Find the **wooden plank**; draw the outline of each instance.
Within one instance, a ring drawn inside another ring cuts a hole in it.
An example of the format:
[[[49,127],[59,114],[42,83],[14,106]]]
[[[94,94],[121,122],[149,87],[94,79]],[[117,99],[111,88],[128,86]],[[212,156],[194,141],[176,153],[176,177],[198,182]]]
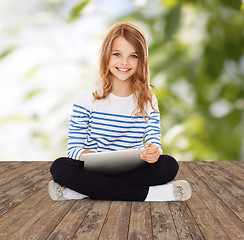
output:
[[[231,239],[241,239],[244,235],[244,229],[243,222],[226,206],[223,202],[201,179],[191,168],[186,165],[181,164],[181,171],[182,169],[184,175],[190,183],[191,185],[195,190],[203,202],[208,208],[212,214],[219,221],[221,226],[229,237]]]
[[[175,226],[179,239],[204,239],[204,238],[197,224],[194,219],[190,210],[187,204],[187,202],[171,202],[173,203],[169,203],[170,208],[173,218],[175,225]],[[181,167],[182,164],[185,164],[185,162],[178,162],[180,167],[177,175],[175,179],[176,180],[186,180],[185,176],[183,174]]]
[[[0,187],[0,203],[5,201],[10,198],[14,196],[16,197],[18,194],[19,193],[23,192],[27,187],[34,184],[42,179],[42,175],[47,175],[49,174],[49,170],[45,167],[41,166],[29,172],[21,176],[20,176],[5,184]]]
[[[40,166],[46,164],[43,162],[29,162],[22,165],[17,168],[15,168],[2,174],[0,180],[0,186],[7,183],[17,177],[25,174],[30,171],[31,171],[36,168]]]
[[[73,239],[90,240],[98,239],[99,236],[109,209],[111,202],[109,201],[95,201],[82,223],[78,230],[73,238]]]
[[[8,171],[12,170],[19,167],[19,166],[23,166],[25,164],[29,162],[17,161],[1,161],[0,159],[0,172],[1,176],[2,174],[7,172]]]
[[[37,220],[31,224],[28,224],[28,227],[26,231],[18,237],[18,240],[24,240],[29,239],[42,240],[47,238],[48,236],[67,213],[75,203],[75,200],[56,202],[52,201],[49,197],[45,199],[44,203],[45,205],[45,201],[48,205],[48,207],[44,209],[47,210],[40,216],[39,214],[39,218],[40,219],[36,218],[36,213],[34,216]]]
[[[92,205],[94,201],[89,199],[84,199],[82,200],[78,200],[58,225],[54,230],[48,237],[47,240],[62,240],[73,239],[74,236],[89,210]]]
[[[243,170],[244,164],[244,160],[241,161],[233,161],[233,162],[241,167],[242,167]]]
[[[232,189],[235,189],[231,183],[232,188],[228,187],[231,184],[226,185],[225,182],[226,182],[224,177],[221,173],[222,169],[219,169],[219,167],[213,163],[201,162],[191,162],[189,165],[194,171],[212,190],[239,218],[243,221],[244,221],[244,205],[238,198],[234,196],[235,190],[232,191]],[[234,175],[231,176],[226,174],[226,177],[230,178]],[[238,195],[240,192],[238,188],[238,190]]]
[[[191,239],[198,240],[202,239],[203,240],[204,238],[189,209],[185,202],[175,201],[177,202],[169,202],[170,209],[175,225],[176,230],[179,237],[179,239],[184,240]]]
[[[49,174],[44,174],[46,175],[40,176],[40,179],[32,185],[26,187],[22,192],[16,192],[16,195],[13,196],[3,201],[1,201],[0,210],[0,216],[4,214],[26,199],[34,193],[38,191],[45,186],[50,178],[51,178]],[[18,191],[18,189],[16,190]]]
[[[28,163],[31,161],[4,161],[0,160],[0,168],[5,167],[11,167],[15,168]]]
[[[10,161],[6,160],[0,160],[0,167],[3,166],[7,166],[5,165],[12,166],[10,165],[15,166],[21,165],[32,161],[18,161],[8,160]]]
[[[10,220],[11,224],[11,225],[4,229],[2,233],[2,236],[7,236],[9,240],[19,239],[20,236],[28,229],[30,225],[32,225],[46,212],[57,202],[52,201],[46,194],[46,197],[41,199],[38,203],[38,200],[34,198],[36,202],[33,206],[30,202],[31,206],[29,209],[25,202],[22,203],[20,207],[18,205],[16,208],[21,210],[21,207],[24,207],[24,212],[21,216],[21,213],[18,218],[13,218],[15,219],[14,221]],[[47,187],[46,186],[39,192],[43,194],[43,191],[47,192]],[[11,216],[11,214],[7,213],[6,216]],[[36,196],[41,196],[38,194],[36,194]],[[27,200],[28,204],[30,201]],[[13,210],[13,212],[17,212],[15,211]]]
[[[50,161],[38,166],[34,163],[27,171],[19,161],[17,167],[12,163],[10,169],[1,162],[0,169],[5,168],[4,174],[14,173],[14,177],[9,176],[11,181],[0,187],[0,202],[6,194],[12,198],[5,198],[6,202],[10,199],[10,205],[5,205],[7,211],[3,212],[0,222],[0,239],[61,239],[101,239],[170,239],[219,239],[223,240],[234,239],[243,239],[244,234],[243,215],[243,203],[239,200],[243,193],[243,182],[238,170],[242,165],[238,163],[238,168],[229,163],[224,166],[219,163],[212,162],[205,164],[201,162],[180,162],[180,170],[176,179],[187,179],[193,188],[193,196],[186,202],[126,202],[94,201],[89,199],[55,202],[49,198],[47,188],[48,180],[52,178],[49,173]],[[25,163],[27,168],[32,163]]]
[[[27,163],[29,163],[29,161],[4,161],[0,160],[0,169],[5,168],[3,167],[14,168],[18,167]]]
[[[12,229],[12,232],[14,232],[14,228],[13,230],[12,227],[20,219],[24,219],[21,217],[41,202],[48,194],[47,188],[45,187],[44,187],[32,195],[24,201],[14,208],[13,208],[5,214],[6,215],[1,216],[0,227],[1,236],[6,236],[10,229]],[[23,224],[23,222],[20,223]]]
[[[110,240],[119,239],[127,239],[127,235],[129,226],[131,207],[131,202],[114,201],[112,203],[108,213],[107,217],[100,235],[99,240],[107,240],[112,239]]]
[[[152,221],[153,235],[153,239],[156,240],[168,239],[173,240],[178,240],[178,238],[174,224],[171,213],[169,207],[168,202],[151,202],[151,211]]]
[[[224,162],[223,161],[219,162],[213,162],[220,167],[225,169],[226,170],[239,178],[244,181],[244,162],[235,162],[237,161],[231,162],[226,162],[228,161]]]
[[[129,228],[128,237],[129,240],[136,240],[134,239],[141,240],[146,240],[153,239],[152,228],[151,215],[150,202],[133,202],[132,205],[131,212],[131,216]]]
[[[243,196],[244,190],[244,181],[232,174],[228,171],[222,168],[215,164],[215,162],[199,162],[199,165],[203,167],[208,173],[218,181],[220,182],[222,186],[223,186],[227,189],[235,196],[241,200],[243,203],[244,201],[244,194]],[[192,162],[193,164],[195,163],[193,162]]]
[[[197,224],[205,239],[213,239],[229,240],[229,238],[221,227],[218,222],[206,206],[202,201],[199,196],[194,189],[193,187],[192,190],[192,195],[191,197],[186,203],[192,214]],[[180,170],[178,177],[180,179],[186,179],[186,178]],[[180,166],[186,163],[182,162],[184,163],[180,163]]]

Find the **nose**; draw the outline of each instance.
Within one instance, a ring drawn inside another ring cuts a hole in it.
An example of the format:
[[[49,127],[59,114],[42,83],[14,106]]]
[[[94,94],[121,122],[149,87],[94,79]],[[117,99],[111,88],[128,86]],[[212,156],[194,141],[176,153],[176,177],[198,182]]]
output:
[[[128,62],[126,57],[123,57],[119,60],[121,60],[121,64],[123,65],[127,65]]]

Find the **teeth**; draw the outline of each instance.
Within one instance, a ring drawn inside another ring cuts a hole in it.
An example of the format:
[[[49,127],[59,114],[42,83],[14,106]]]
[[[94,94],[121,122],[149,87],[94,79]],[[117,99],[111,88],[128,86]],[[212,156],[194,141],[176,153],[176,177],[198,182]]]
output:
[[[130,69],[124,69],[118,68],[118,70],[125,72],[129,70]]]

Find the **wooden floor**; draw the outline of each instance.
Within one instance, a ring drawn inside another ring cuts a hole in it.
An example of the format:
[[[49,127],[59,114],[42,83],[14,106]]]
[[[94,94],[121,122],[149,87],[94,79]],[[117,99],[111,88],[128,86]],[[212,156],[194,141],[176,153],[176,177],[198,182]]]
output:
[[[47,185],[51,178],[49,172],[50,162],[0,162],[0,239],[8,240],[15,239],[41,239],[76,239],[89,240],[102,239],[106,240],[147,239],[169,240],[180,239],[205,239],[209,240],[244,239],[244,162],[180,162],[180,169],[177,179],[185,179],[189,181],[193,189],[192,198],[185,202],[134,202],[94,201],[89,199],[54,202],[48,197]]]

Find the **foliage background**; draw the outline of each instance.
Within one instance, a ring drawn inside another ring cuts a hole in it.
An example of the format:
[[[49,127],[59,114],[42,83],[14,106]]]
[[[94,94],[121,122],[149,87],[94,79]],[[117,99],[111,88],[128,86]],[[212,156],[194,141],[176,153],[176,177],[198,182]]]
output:
[[[118,21],[135,23],[144,31],[148,39],[151,80],[155,87],[161,113],[162,125],[162,140],[164,153],[174,155],[178,160],[191,161],[223,161],[244,161],[244,16],[240,0],[213,0],[151,0],[102,0],[96,1],[90,0],[34,0],[25,5],[23,0],[1,0],[0,5],[0,79],[1,83],[0,96],[0,160],[50,160],[66,154],[68,122],[73,100],[81,88],[89,87],[96,81],[99,49],[104,36],[112,24]]]

